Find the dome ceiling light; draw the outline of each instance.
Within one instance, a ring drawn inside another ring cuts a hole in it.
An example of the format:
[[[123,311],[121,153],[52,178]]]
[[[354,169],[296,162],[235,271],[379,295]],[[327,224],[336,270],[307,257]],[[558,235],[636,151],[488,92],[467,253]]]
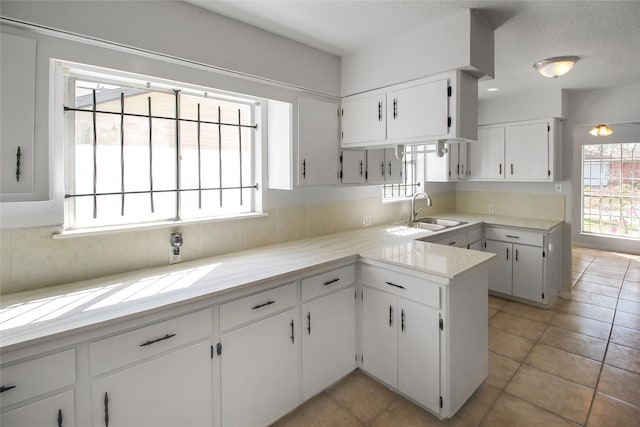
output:
[[[554,78],[554,79],[567,73],[571,70],[580,57],[574,56],[560,56],[546,59],[536,62],[533,66],[539,73],[546,77]]]
[[[594,126],[589,132],[591,135],[596,136],[608,136],[612,134],[613,134],[613,130],[605,124],[601,124]]]

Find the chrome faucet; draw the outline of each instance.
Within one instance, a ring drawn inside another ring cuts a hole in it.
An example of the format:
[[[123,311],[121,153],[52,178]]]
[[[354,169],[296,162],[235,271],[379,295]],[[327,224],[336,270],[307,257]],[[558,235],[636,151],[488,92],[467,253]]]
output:
[[[412,196],[411,201],[411,209],[410,222],[414,222],[415,221],[417,216],[424,208],[425,207],[420,208],[417,212],[415,209],[415,203],[418,196],[423,196],[426,200],[426,206],[430,207],[431,205],[432,207],[432,201],[429,195],[423,192],[417,192]]]

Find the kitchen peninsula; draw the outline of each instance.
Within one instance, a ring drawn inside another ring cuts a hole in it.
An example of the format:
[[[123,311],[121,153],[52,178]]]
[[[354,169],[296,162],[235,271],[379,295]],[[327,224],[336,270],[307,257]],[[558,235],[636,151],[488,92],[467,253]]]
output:
[[[108,412],[113,426],[152,421],[157,425],[169,425],[188,410],[198,425],[267,425],[358,367],[440,417],[451,418],[487,375],[487,269],[493,254],[417,241],[433,233],[397,225],[363,229],[285,243],[181,264],[4,296],[2,303],[2,386],[16,386],[2,395],[3,424],[19,419],[46,420],[48,411],[63,414],[69,425],[102,425]],[[157,415],[141,414],[135,409],[154,401],[164,401],[171,411],[158,408]],[[20,383],[21,373],[56,372],[52,375],[28,375],[30,384]],[[155,386],[167,381],[177,384],[174,391]],[[181,387],[197,391],[184,394]],[[279,383],[277,394],[270,386]]]

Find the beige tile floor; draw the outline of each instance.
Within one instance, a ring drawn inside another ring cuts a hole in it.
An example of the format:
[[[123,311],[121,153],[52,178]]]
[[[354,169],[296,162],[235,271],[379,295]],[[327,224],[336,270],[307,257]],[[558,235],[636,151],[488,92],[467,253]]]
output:
[[[573,300],[559,300],[550,311],[489,296],[489,376],[453,419],[442,421],[376,382],[358,370],[276,422],[274,426],[364,426],[381,427],[438,426],[603,426],[640,426],[640,257],[580,248],[573,248]]]

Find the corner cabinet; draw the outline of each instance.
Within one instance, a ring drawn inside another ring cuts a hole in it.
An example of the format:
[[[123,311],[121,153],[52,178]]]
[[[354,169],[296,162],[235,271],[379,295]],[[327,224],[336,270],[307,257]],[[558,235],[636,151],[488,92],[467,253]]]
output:
[[[488,304],[478,304],[487,300],[487,270],[450,280],[422,275],[417,272],[377,263],[373,265],[363,264],[361,268],[362,297],[362,348],[361,363],[362,369],[400,393],[408,397],[441,418],[450,418],[459,409],[488,375],[488,332],[486,326]]]
[[[366,147],[413,143],[422,143],[446,139],[464,139],[475,140],[477,131],[477,80],[462,71],[453,71],[344,98],[341,109],[341,147]]]
[[[298,184],[302,186],[309,185],[329,185],[338,183],[338,105],[337,101],[303,97],[298,97]]]
[[[478,142],[469,144],[469,176],[470,180],[485,181],[500,180],[516,182],[551,182],[562,179],[561,172],[561,123],[558,118],[489,125],[478,127]]]
[[[486,226],[485,231],[485,237],[484,250],[497,254],[496,260],[489,268],[489,291],[514,299],[519,299],[545,307],[551,306],[559,295],[561,284],[561,268],[560,255],[562,238],[560,225],[547,232],[501,227]]]

